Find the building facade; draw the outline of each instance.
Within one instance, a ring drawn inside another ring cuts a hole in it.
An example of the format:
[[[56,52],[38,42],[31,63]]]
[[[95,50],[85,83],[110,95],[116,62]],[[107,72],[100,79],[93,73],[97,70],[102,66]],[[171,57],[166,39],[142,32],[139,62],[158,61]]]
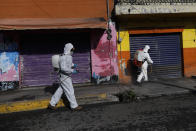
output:
[[[110,14],[113,7],[113,1],[101,0],[86,0],[82,1],[78,0],[72,0],[71,2],[67,0],[62,1],[60,0],[42,0],[37,2],[28,0],[26,1],[17,0],[16,2],[9,0],[1,3],[0,14],[0,43],[1,51],[0,62],[1,72],[0,76],[1,90],[11,89],[16,87],[45,86],[50,86],[57,82],[57,75],[53,70],[51,62],[51,56],[55,54],[62,54],[65,43],[71,42],[74,46],[76,50],[73,56],[73,61],[77,64],[80,71],[77,75],[72,75],[73,83],[77,84],[96,83],[98,84],[107,81],[118,81],[118,76],[116,34],[115,24],[108,25],[108,11]],[[113,36],[111,40],[108,40],[106,31],[109,27]]]
[[[195,7],[196,3],[193,1],[188,1],[179,0],[181,1],[169,0],[154,1],[152,0],[117,0],[115,3],[115,19],[118,24],[117,31],[118,40],[119,68],[119,77],[120,81],[124,83],[131,82],[135,80],[136,74],[134,67],[132,66],[132,62],[135,51],[144,47],[144,45],[150,45],[151,48],[150,53],[152,59],[154,63],[149,69],[149,76],[151,80],[162,78],[170,78],[191,77],[192,75],[196,75],[196,45],[195,41],[196,33],[195,22],[196,11]]]

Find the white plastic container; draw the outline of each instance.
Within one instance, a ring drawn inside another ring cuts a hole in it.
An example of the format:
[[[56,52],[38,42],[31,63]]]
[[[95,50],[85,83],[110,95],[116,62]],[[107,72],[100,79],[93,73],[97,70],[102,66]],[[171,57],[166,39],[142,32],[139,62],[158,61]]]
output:
[[[135,54],[134,55],[134,59],[136,59],[138,61],[143,61],[143,58],[144,54],[143,50],[136,50]]]
[[[58,68],[59,70],[59,61],[60,55],[53,55],[52,58],[52,65],[54,68]]]

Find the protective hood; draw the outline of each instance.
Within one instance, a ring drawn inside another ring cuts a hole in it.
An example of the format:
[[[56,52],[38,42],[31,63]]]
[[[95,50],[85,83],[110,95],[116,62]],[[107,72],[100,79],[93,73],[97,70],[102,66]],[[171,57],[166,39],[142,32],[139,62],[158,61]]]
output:
[[[68,44],[65,44],[64,50],[64,54],[71,55],[71,49],[75,47],[70,43],[66,43]]]
[[[146,45],[143,50],[145,53],[148,53],[148,51],[150,48],[150,46],[148,45]]]

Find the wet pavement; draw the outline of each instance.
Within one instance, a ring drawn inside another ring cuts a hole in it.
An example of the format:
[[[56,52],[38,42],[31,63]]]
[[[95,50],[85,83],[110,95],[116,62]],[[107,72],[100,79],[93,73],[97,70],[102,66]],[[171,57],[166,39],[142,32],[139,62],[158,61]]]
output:
[[[196,94],[192,93],[186,94],[178,94],[170,96],[165,96],[153,98],[148,98],[128,103],[121,103],[117,102],[113,103],[97,104],[89,105],[85,105],[83,111],[73,112],[66,108],[60,108],[55,111],[45,110],[47,109],[33,111],[4,114],[0,115],[0,131],[100,131],[137,131],[195,131],[196,129]]]

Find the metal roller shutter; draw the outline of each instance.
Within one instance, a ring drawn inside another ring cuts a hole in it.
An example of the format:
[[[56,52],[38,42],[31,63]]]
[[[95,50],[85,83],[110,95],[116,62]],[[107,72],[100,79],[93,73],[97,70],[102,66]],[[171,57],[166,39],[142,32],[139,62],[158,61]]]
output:
[[[152,70],[151,74],[149,69],[149,78],[178,78],[182,76],[181,54],[180,39],[180,34],[178,33],[172,33],[170,34],[155,34],[135,35],[130,35],[130,43],[131,59],[133,59],[134,54],[137,49],[143,49],[145,45],[149,45],[151,49],[150,50],[150,55],[154,63],[152,66]]]
[[[57,34],[53,33],[49,34],[45,33],[38,34],[34,33],[32,34],[28,34],[28,33],[24,35],[22,45],[21,43],[21,47],[22,69],[22,86],[42,86],[51,85],[55,82],[57,81],[57,75],[53,70],[51,59],[52,55],[57,54],[62,54],[63,52],[64,47],[65,43],[72,42],[75,48],[75,52],[73,56],[73,63],[77,64],[80,72],[77,74],[73,74],[72,77],[73,83],[83,83],[90,82],[91,78],[90,59],[90,46],[89,37],[88,33],[83,33],[83,34],[76,32],[78,33],[68,34],[63,33]]]
[[[77,68],[79,69],[79,73],[77,74],[72,74],[72,77],[73,83],[83,83],[90,82],[91,78],[91,74],[90,61],[90,50],[86,51],[82,53],[74,53],[73,58],[73,63],[77,64]],[[82,50],[81,47],[80,49]],[[90,44],[89,45],[90,47]]]

